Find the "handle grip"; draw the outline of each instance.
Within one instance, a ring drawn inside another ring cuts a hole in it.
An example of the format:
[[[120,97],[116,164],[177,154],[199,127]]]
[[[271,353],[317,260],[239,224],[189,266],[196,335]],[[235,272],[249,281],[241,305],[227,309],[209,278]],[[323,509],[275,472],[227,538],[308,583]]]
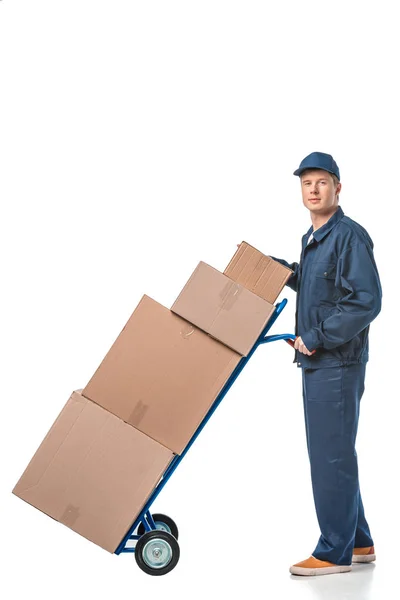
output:
[[[286,339],[285,341],[294,348],[294,344],[296,340],[297,340],[299,336],[298,335],[295,339],[295,340],[290,339]],[[311,355],[315,354],[316,352],[316,350],[313,350],[311,353]]]

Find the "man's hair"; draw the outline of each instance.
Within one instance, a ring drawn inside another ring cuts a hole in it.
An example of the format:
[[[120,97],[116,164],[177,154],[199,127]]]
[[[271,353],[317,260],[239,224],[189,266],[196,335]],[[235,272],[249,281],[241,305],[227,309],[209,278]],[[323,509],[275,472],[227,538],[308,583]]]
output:
[[[335,186],[336,188],[339,183],[339,181],[335,174],[330,173],[331,176],[333,180]]]
[[[339,183],[339,181],[335,174],[330,173],[331,177],[332,177],[335,189]],[[336,194],[336,198],[338,201],[339,197],[339,194]]]

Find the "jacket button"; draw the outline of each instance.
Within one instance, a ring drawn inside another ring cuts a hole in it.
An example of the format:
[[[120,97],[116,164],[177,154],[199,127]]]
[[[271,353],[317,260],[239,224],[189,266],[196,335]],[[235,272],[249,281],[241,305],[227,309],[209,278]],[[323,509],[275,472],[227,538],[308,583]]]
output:
[[[324,272],[324,276],[327,276],[329,274],[326,272]]]
[[[301,362],[298,362],[298,366],[301,366]]]

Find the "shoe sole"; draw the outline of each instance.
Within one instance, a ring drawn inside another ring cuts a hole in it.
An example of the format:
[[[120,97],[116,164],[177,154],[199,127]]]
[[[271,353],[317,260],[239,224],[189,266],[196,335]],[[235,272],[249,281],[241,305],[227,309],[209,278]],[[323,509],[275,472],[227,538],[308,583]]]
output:
[[[291,566],[289,570],[291,574],[305,576],[313,576],[333,574],[340,573],[348,572],[352,570],[352,566],[342,565],[338,565],[333,567],[309,568]]]
[[[372,555],[353,555],[352,560],[353,563],[368,563],[372,562],[376,560],[376,555],[374,554],[370,554]]]

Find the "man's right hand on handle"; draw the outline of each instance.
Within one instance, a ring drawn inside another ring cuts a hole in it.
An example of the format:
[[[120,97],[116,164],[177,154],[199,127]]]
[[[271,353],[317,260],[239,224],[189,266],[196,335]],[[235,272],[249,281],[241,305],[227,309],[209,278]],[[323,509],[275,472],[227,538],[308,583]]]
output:
[[[301,336],[297,337],[294,343],[294,348],[300,352],[309,356],[310,356],[314,353],[309,351],[303,342]]]

